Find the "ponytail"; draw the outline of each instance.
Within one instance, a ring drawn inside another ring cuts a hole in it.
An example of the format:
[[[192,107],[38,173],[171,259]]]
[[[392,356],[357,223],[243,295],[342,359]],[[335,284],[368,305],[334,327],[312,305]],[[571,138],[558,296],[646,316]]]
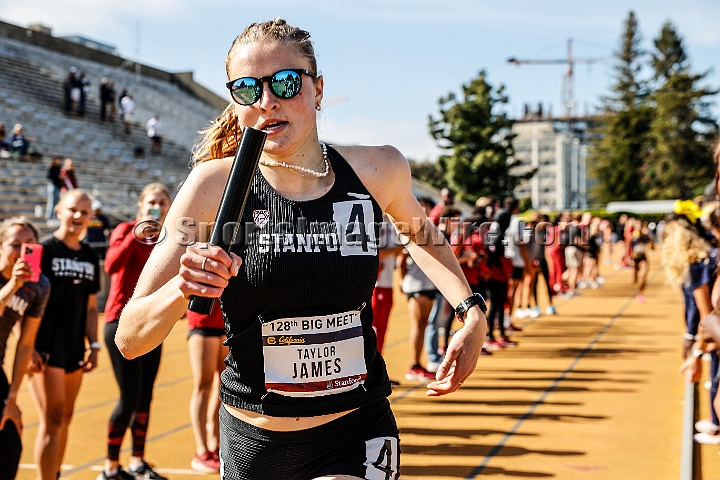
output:
[[[193,167],[205,161],[233,156],[238,147],[238,138],[241,133],[237,117],[234,111],[234,104],[230,103],[220,115],[210,123],[208,127],[200,131],[201,139],[197,142],[193,148],[192,158],[191,162]]]

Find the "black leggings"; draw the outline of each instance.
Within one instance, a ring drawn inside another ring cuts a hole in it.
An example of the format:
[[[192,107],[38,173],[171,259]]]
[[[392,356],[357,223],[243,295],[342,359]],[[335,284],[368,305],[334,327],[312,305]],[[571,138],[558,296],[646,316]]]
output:
[[[547,290],[550,303],[552,304],[552,299],[554,292],[549,279],[549,269],[547,261],[543,258],[544,259],[539,260],[539,266],[540,272],[544,279]],[[537,289],[538,281],[537,283],[537,276],[533,287],[533,294],[536,306],[538,306],[538,293]]]
[[[507,294],[508,285],[507,281],[501,281],[489,279],[487,284],[490,300],[490,306],[489,313],[487,317],[488,327],[488,336],[490,339],[494,339],[494,322],[497,321],[499,330],[501,336],[505,337],[504,312],[504,307]]]
[[[22,450],[22,446],[21,439],[13,421],[7,421],[4,427],[0,432],[0,480],[13,480],[17,472]],[[9,386],[4,371],[0,367],[0,398],[4,401],[7,397]]]
[[[105,341],[120,391],[120,398],[111,415],[108,428],[108,460],[118,461],[123,438],[128,427],[131,427],[132,441],[132,456],[143,458],[154,384],[159,369],[162,345],[144,355],[129,361],[124,358],[115,344],[114,338],[118,325],[118,321],[105,323]]]

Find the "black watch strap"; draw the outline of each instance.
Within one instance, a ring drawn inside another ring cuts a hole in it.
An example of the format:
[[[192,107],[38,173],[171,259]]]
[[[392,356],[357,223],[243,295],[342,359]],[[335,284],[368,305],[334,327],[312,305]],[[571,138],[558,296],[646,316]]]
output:
[[[473,306],[477,305],[482,310],[483,314],[487,314],[487,308],[486,303],[483,297],[478,293],[474,293],[474,294],[462,301],[455,309],[456,317],[462,322],[464,321],[468,310]]]

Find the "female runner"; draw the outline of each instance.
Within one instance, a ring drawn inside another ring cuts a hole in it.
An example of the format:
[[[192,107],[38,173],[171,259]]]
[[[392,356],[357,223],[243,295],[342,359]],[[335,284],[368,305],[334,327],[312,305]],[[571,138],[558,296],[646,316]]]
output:
[[[42,272],[49,278],[51,287],[50,295],[36,339],[34,369],[30,383],[30,390],[39,412],[39,423],[35,444],[35,458],[38,470],[38,477],[42,480],[54,480],[59,476],[76,399],[79,392],[84,374],[97,368],[100,345],[97,336],[97,322],[98,318],[97,293],[100,289],[98,263],[98,257],[91,247],[80,241],[92,217],[91,197],[80,188],[66,191],[55,209],[60,226],[50,237],[43,239]]]
[[[329,147],[318,140],[316,113],[321,107],[324,79],[318,72],[309,33],[277,20],[251,25],[234,41],[225,62],[233,102],[207,131],[195,154],[198,163],[178,194],[166,220],[169,240],[155,247],[134,294],[123,312],[115,340],[121,352],[131,359],[158,346],[187,309],[189,296],[221,297],[229,350],[221,385],[220,438],[221,477],[231,479],[397,478],[398,470],[398,432],[387,398],[391,390],[384,362],[376,349],[370,304],[378,269],[377,228],[385,211],[408,242],[407,249],[458,312],[465,325],[453,337],[435,380],[427,385],[429,396],[443,395],[454,391],[474,370],[485,335],[484,300],[473,295],[448,244],[431,241],[439,236],[412,194],[408,162],[394,147]],[[242,128],[249,126],[268,134],[242,219],[244,233],[229,255],[215,246],[198,243],[186,246],[194,225],[214,220]]]
[[[147,434],[154,383],[159,369],[162,351],[161,344],[143,356],[130,360],[125,359],[115,345],[114,338],[121,312],[132,294],[142,270],[160,233],[159,228],[168,212],[172,200],[170,194],[161,183],[152,183],[145,186],[139,196],[137,217],[135,221],[122,223],[113,230],[105,260],[105,269],[111,276],[111,285],[105,309],[105,341],[120,392],[120,397],[110,417],[108,428],[107,453],[103,472],[98,475],[97,480],[129,480],[136,477],[157,480],[165,480],[145,460],[145,441]],[[127,472],[119,464],[119,456],[123,438],[129,427],[132,438],[132,449]]]
[[[20,334],[16,344],[12,368],[11,382],[7,380],[4,370],[0,367],[0,400],[5,401],[0,418],[0,480],[13,480],[16,476],[22,451],[21,436],[23,424],[21,412],[16,402],[18,392],[32,356],[37,331],[48,300],[50,285],[47,277],[41,275],[36,283],[30,281],[32,270],[30,265],[21,259],[21,248],[23,244],[37,244],[38,233],[34,225],[23,217],[11,217],[0,224],[0,365],[2,364],[8,345],[7,340],[14,326],[19,322]]]

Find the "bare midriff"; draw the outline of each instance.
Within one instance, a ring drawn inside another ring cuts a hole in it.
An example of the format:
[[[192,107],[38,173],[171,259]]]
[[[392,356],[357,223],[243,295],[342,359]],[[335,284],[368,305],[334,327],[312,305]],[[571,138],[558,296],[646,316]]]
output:
[[[255,412],[237,408],[224,403],[224,407],[228,413],[242,421],[261,429],[282,432],[304,430],[325,424],[341,417],[351,412],[352,410],[332,414],[310,417],[274,417],[265,415]]]

